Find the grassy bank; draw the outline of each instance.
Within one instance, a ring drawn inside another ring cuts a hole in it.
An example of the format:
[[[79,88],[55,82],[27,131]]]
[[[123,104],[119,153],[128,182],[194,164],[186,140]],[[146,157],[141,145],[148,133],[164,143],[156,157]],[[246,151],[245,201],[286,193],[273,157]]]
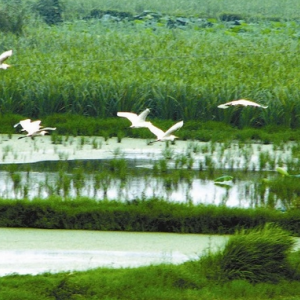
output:
[[[279,299],[298,299],[300,292],[300,285],[299,252],[291,252],[294,242],[287,232],[275,226],[267,226],[247,232],[239,232],[230,239],[224,248],[215,253],[209,252],[198,260],[190,261],[180,265],[163,265],[143,267],[133,269],[125,268],[116,270],[104,268],[83,272],[62,273],[53,275],[47,274],[32,276],[27,275],[21,276],[13,275],[0,278],[0,299],[38,299],[42,300],[85,299],[195,299]]]
[[[259,208],[255,209],[230,208],[223,206],[212,206],[171,203],[160,199],[138,200],[129,202],[107,201],[97,202],[93,200],[81,198],[70,200],[63,200],[58,197],[53,197],[46,200],[0,200],[0,227],[23,227],[57,229],[77,229],[123,231],[162,232],[189,233],[218,234],[231,234],[242,228],[252,228],[269,222],[273,222],[290,231],[296,236],[300,236],[300,219],[299,210],[295,209],[284,212]]]

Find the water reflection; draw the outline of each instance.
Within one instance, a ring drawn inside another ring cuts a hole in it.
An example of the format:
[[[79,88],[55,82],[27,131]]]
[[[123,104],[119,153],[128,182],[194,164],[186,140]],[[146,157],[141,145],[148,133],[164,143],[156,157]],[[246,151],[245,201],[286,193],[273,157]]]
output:
[[[173,169],[161,163],[157,166],[149,164],[149,161],[134,161],[119,159],[120,160],[71,161],[45,162],[26,164],[1,166],[0,177],[0,197],[10,199],[21,199],[25,198],[32,199],[36,197],[46,198],[52,195],[58,195],[64,197],[86,196],[100,201],[102,199],[126,201],[138,198],[149,198],[154,197],[163,198],[169,201],[222,205],[233,207],[255,207],[260,206],[281,207],[283,198],[278,197],[262,180],[267,177],[272,178],[278,176],[275,172],[241,171],[229,171],[225,173],[233,177],[232,185],[225,186],[215,185],[214,178],[223,175],[220,170],[203,170]]]

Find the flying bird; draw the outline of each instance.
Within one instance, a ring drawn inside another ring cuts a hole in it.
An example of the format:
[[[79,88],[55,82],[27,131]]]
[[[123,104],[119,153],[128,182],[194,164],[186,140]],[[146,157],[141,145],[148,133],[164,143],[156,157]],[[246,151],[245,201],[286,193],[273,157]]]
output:
[[[146,121],[146,118],[150,111],[151,110],[147,109],[138,115],[134,113],[130,112],[118,112],[116,116],[128,118],[127,119],[133,124],[129,127],[134,128],[148,128],[148,127],[150,124],[150,122]]]
[[[157,139],[154,141],[149,143],[149,144],[160,141],[174,141],[174,139],[179,138],[171,133],[179,129],[183,126],[183,121],[179,121],[181,122],[176,123],[165,132],[152,124],[151,121],[148,127],[151,132],[155,135],[156,135]]]
[[[41,121],[41,120],[32,121],[29,119],[25,119],[27,120],[23,120],[13,126],[16,127],[19,125],[21,125],[23,129],[20,131],[26,131],[27,133],[27,134],[23,136],[18,138],[19,139],[30,137],[31,137],[33,140],[35,136],[42,136],[48,133],[49,130],[56,130],[56,128],[50,127],[44,127],[40,125]]]
[[[48,127],[50,128],[46,128],[38,130],[37,131],[31,132],[24,136],[20,137],[17,138],[19,139],[25,138],[27,137],[31,137],[29,138],[34,139],[34,137],[39,136],[43,136],[49,132],[47,130],[56,130],[56,128],[52,128]],[[45,130],[43,129],[48,129],[46,130]]]
[[[2,62],[6,61],[5,60],[9,58],[12,54],[12,50],[7,51],[3,52],[0,56],[0,69],[6,69],[11,66]]]
[[[263,106],[255,102],[249,100],[241,99],[239,100],[235,100],[224,104],[218,105],[218,108],[226,109],[230,106],[249,106],[260,107],[265,109],[269,106]]]

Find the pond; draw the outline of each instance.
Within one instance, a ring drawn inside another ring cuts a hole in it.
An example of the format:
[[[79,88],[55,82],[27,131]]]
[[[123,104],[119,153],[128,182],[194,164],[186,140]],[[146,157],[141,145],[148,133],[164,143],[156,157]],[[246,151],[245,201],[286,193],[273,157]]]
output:
[[[100,267],[109,267],[113,268],[126,267],[135,267],[152,264],[167,263],[178,264],[192,259],[196,259],[209,249],[212,251],[217,250],[224,245],[229,236],[212,236],[196,234],[150,233],[126,232],[109,232],[74,230],[19,229],[15,228],[0,228],[0,235],[1,239],[0,250],[0,276],[3,276],[14,273],[21,274],[36,274],[46,272],[57,272],[77,270],[85,270]]]
[[[58,230],[15,228],[0,228],[0,276],[12,274],[37,274],[47,272],[55,273],[57,272],[78,271],[102,267],[116,268],[125,267],[136,267],[154,264],[166,263],[179,264],[190,260],[197,259],[208,251],[217,251],[223,248],[230,236],[194,234],[156,233],[88,231],[80,230]],[[300,238],[295,238],[294,250],[300,249]]]
[[[294,205],[297,201],[300,187],[298,183],[299,179],[284,178],[276,171],[276,167],[288,167],[300,165],[297,154],[298,145],[292,143],[278,146],[270,145],[230,143],[231,144],[178,141],[175,145],[159,143],[149,146],[145,140],[135,139],[123,139],[119,144],[115,138],[107,141],[98,137],[69,137],[57,144],[53,144],[49,137],[18,142],[15,137],[9,139],[2,137],[2,162],[0,166],[0,197],[10,199],[31,199],[35,197],[46,198],[51,195],[58,195],[65,197],[85,196],[100,200],[104,199],[125,201],[136,199],[156,197],[165,199],[169,201],[222,205],[238,207],[254,207],[261,206],[279,209],[285,209]],[[232,180],[216,183],[216,179],[225,175],[231,176]]]

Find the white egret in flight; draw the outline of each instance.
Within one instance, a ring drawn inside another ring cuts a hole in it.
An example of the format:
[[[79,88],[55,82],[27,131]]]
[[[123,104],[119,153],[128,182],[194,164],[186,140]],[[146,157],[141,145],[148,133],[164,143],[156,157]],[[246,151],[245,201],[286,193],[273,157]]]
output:
[[[0,56],[0,69],[6,69],[11,66],[2,62],[6,61],[5,60],[9,58],[12,54],[12,50],[7,51],[3,52]]]
[[[150,124],[150,122],[148,122],[147,123],[146,118],[150,111],[151,110],[147,109],[138,115],[134,113],[128,112],[118,112],[116,116],[128,118],[127,119],[133,124],[129,127],[134,128],[143,128],[146,127],[147,129]]]
[[[179,121],[181,122],[176,123],[165,132],[152,124],[151,121],[148,127],[151,132],[155,135],[156,135],[157,139],[154,141],[149,143],[149,144],[160,141],[174,141],[175,138],[179,138],[171,133],[179,129],[183,126],[183,121]]]
[[[23,120],[13,126],[16,127],[19,125],[21,125],[23,129],[21,130],[27,132],[27,135],[17,138],[20,139],[27,137],[31,137],[32,139],[36,136],[42,136],[48,133],[49,130],[56,130],[56,128],[48,127],[42,128],[44,127],[40,125],[41,121],[40,120],[32,121],[29,119],[25,119],[27,120]]]
[[[236,100],[223,104],[219,105],[218,108],[226,109],[230,106],[249,106],[260,107],[265,109],[269,106],[263,106],[259,104],[249,100],[241,99],[240,100]]]

